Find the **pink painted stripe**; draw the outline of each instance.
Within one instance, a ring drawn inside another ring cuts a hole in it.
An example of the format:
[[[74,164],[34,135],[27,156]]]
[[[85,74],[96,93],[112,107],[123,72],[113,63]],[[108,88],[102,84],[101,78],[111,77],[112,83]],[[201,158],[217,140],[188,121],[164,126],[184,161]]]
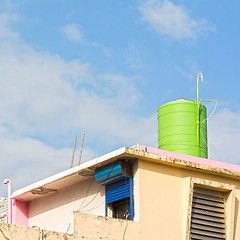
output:
[[[159,155],[165,156],[178,159],[196,163],[220,168],[229,170],[237,172],[240,172],[240,165],[232,164],[209,159],[201,158],[193,156],[177,153],[159,149],[154,148],[142,145],[139,145],[139,150],[145,151],[146,152],[153,153]]]

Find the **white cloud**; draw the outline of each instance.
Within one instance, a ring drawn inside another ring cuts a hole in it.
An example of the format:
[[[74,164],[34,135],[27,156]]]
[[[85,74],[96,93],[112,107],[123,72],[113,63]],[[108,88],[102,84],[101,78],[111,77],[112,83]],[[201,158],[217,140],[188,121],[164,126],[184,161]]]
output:
[[[1,70],[0,81],[1,84],[0,93],[1,102],[0,107],[2,114],[0,118],[1,123],[7,124],[16,133],[34,133],[36,127],[40,131],[49,131],[49,127],[57,131],[57,127],[62,124],[64,120],[68,121],[68,117],[64,116],[72,105],[75,105],[79,94],[79,89],[83,89],[87,87],[94,87],[95,82],[90,72],[90,66],[79,62],[78,60],[67,62],[57,56],[53,56],[46,54],[36,52],[26,46],[10,44],[12,45],[1,44],[0,48],[5,54],[0,56],[0,72]],[[54,123],[54,119],[58,119],[59,123]]]
[[[7,19],[3,26],[8,26],[5,31],[8,41],[0,40],[0,113],[0,157],[3,161],[0,170],[1,178],[12,178],[15,191],[18,188],[69,167],[73,149],[69,147],[69,138],[73,146],[71,137],[80,134],[85,131],[87,140],[91,144],[84,146],[83,155],[84,161],[94,157],[98,154],[90,142],[102,142],[104,147],[112,148],[114,146],[133,145],[138,141],[147,145],[153,145],[157,126],[156,121],[156,116],[151,116],[147,118],[134,118],[132,112],[138,103],[141,96],[136,87],[137,78],[102,72],[97,75],[93,73],[91,64],[78,61],[80,60],[67,61],[56,55],[34,50],[24,43],[20,36],[9,27]],[[1,188],[0,195],[6,194],[6,189]]]
[[[68,24],[62,27],[61,30],[67,40],[77,43],[80,43],[85,41],[83,36],[81,26],[79,24],[75,23],[70,23],[72,24]]]
[[[236,164],[240,164],[240,150],[239,146],[240,138],[240,114],[232,112],[227,109],[222,109],[211,117],[209,121],[208,127],[209,131],[208,130],[209,136],[209,158],[225,162],[235,163]]]
[[[119,125],[126,117],[129,122],[134,121],[127,113],[138,103],[139,97],[139,93],[135,86],[135,79],[114,74],[108,74],[94,75],[91,71],[91,65],[83,63],[77,60],[68,62],[62,59],[58,56],[53,56],[35,51],[27,46],[19,45],[12,45],[0,44],[0,51],[6,51],[4,55],[0,56],[0,81],[1,85],[0,92],[0,110],[2,114],[0,117],[0,123],[5,132],[17,134],[21,136],[41,134],[46,136],[50,133],[54,136],[81,129],[83,128],[92,132],[96,138],[99,131],[109,131],[115,123],[118,123],[115,128],[115,132],[118,132]],[[117,108],[117,114],[113,113]]]
[[[36,181],[38,181],[45,177],[55,174],[68,168],[70,168],[72,155],[72,148],[67,148],[57,149],[50,146],[38,140],[29,138],[18,138],[2,137],[1,135],[0,140],[1,178],[1,183],[3,183],[3,179],[11,177],[13,184],[13,190],[23,187]],[[91,159],[97,155],[93,152],[87,147],[83,149],[82,162]],[[78,165],[78,159],[79,155],[78,148],[75,154],[74,166]],[[7,195],[7,188],[3,185],[1,188],[1,195]]]
[[[0,15],[0,40],[7,40],[12,39],[16,40],[19,36],[18,32],[12,30],[8,27],[13,23],[14,23],[19,20],[19,18],[16,14],[12,14],[2,13]]]
[[[61,27],[60,30],[62,33],[65,39],[66,39],[70,42],[81,44],[87,46],[99,48],[101,49],[105,56],[110,57],[111,53],[108,49],[102,46],[101,44],[94,42],[89,41],[84,37],[82,27],[80,24],[76,23],[70,23],[72,24],[67,24]]]
[[[208,25],[205,19],[195,19],[191,17],[186,9],[182,6],[178,6],[167,0],[163,1],[152,0],[148,0],[147,2],[139,7],[139,12],[141,13],[143,20],[147,22],[152,28],[161,34],[171,37],[178,40],[190,38],[190,39],[194,39],[198,37],[201,33],[209,31],[214,31],[214,28]]]

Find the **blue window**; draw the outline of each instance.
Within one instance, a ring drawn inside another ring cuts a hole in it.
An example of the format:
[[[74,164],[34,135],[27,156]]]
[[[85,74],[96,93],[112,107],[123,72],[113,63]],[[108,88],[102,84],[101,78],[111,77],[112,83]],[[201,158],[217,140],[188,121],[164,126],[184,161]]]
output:
[[[106,216],[110,216],[116,218],[124,219],[133,220],[134,214],[133,184],[132,169],[132,165],[130,161],[123,160],[119,160],[109,164],[105,166],[99,168],[95,170],[95,178],[98,183],[105,186],[106,206]]]
[[[115,218],[133,220],[134,214],[133,183],[133,178],[131,177],[126,177],[123,179],[106,185],[105,191],[106,199],[106,216],[110,216],[110,215]],[[108,213],[111,212],[111,214]]]

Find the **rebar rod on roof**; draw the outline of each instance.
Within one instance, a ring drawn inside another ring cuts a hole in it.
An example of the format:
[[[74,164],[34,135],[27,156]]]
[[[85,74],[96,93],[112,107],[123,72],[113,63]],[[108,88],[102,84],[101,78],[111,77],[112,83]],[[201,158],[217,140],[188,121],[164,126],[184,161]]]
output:
[[[75,152],[76,142],[77,140],[77,136],[75,136],[74,146],[73,151],[71,163],[71,169],[73,165],[73,163]]]
[[[79,161],[78,165],[80,165],[82,152],[84,139],[85,134],[83,131],[82,141],[80,150]]]

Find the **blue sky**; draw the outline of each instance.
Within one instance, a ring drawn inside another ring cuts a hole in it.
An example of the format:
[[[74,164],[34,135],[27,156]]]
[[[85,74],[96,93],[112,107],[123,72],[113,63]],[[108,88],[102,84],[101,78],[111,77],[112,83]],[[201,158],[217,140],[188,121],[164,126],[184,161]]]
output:
[[[196,98],[196,75],[202,71],[205,81],[200,84],[200,99],[215,99],[219,105],[209,120],[208,130],[209,140],[209,157],[216,160],[240,164],[240,150],[239,145],[240,137],[239,74],[240,38],[239,27],[240,17],[239,13],[240,1],[197,0],[193,1],[180,0],[176,1],[138,0],[134,1],[106,0],[98,1],[30,0],[16,1],[0,1],[0,116],[0,155],[1,159],[0,182],[5,178],[12,178],[14,190],[66,169],[70,167],[74,137],[78,136],[75,166],[78,160],[82,132],[86,133],[83,152],[83,162],[124,146],[131,146],[137,143],[157,147],[157,108],[163,104],[179,98]],[[6,195],[6,187],[2,184],[0,195]],[[208,110],[210,114],[214,106],[210,104]]]

